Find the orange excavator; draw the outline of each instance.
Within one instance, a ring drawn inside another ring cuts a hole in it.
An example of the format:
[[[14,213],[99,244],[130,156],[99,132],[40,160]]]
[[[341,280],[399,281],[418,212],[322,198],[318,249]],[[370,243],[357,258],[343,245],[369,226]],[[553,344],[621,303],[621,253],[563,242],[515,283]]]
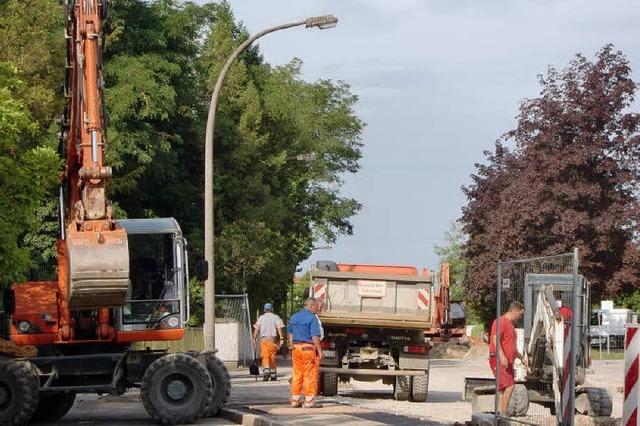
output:
[[[105,192],[113,171],[105,163],[106,132],[102,69],[103,21],[108,16],[108,0],[65,0],[67,55],[65,94],[69,99],[62,125],[61,144],[66,162],[59,195],[61,236],[57,243],[58,281],[15,283],[5,292],[0,345],[0,424],[20,425],[33,421],[55,421],[70,410],[78,393],[121,394],[130,388],[140,388],[142,402],[152,417],[164,424],[189,423],[203,416],[215,415],[227,400],[230,386],[229,375],[223,363],[211,353],[169,353],[165,350],[137,350],[132,347],[133,342],[181,340],[189,315],[187,243],[176,220],[168,218],[115,220]]]

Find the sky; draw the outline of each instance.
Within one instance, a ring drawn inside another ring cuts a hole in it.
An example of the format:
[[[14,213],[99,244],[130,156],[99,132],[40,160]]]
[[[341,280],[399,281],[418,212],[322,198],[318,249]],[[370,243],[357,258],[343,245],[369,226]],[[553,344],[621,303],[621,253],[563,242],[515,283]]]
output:
[[[367,125],[362,135],[363,155],[360,172],[345,177],[342,194],[356,199],[364,206],[353,219],[354,235],[341,237],[329,250],[317,250],[299,266],[304,270],[317,260],[331,260],[348,263],[397,264],[436,267],[438,262],[433,246],[444,244],[444,236],[453,221],[459,218],[466,199],[460,188],[469,184],[475,163],[484,161],[483,151],[492,148],[496,139],[514,127],[520,101],[538,95],[537,75],[545,72],[550,65],[562,69],[578,51],[591,59],[604,44],[612,43],[626,54],[634,71],[634,80],[640,80],[640,8],[636,1],[568,0],[457,0],[230,0],[235,16],[253,33],[271,26],[316,15],[335,14],[339,19],[338,27],[328,30],[296,28],[270,34],[260,40],[259,45],[265,61],[273,65],[286,64],[294,57],[302,58],[304,80],[330,79],[347,81],[359,99],[355,112]],[[319,240],[317,246],[327,246]]]

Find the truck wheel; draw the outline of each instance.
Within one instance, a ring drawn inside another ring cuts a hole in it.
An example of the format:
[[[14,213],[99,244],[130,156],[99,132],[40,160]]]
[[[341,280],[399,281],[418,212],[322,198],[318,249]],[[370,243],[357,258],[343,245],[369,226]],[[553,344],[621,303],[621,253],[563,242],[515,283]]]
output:
[[[226,404],[230,395],[231,383],[230,377],[227,369],[223,362],[213,354],[208,354],[206,357],[206,366],[212,381],[213,389],[213,396],[205,413],[204,417],[212,417],[217,415],[222,407]]]
[[[75,403],[76,393],[42,393],[40,396],[36,411],[32,418],[32,421],[38,422],[54,422],[61,418],[69,412]]]
[[[413,376],[412,384],[411,389],[412,391],[411,400],[415,402],[426,402],[428,395],[428,389],[429,377],[428,372],[424,375]]]
[[[338,374],[329,372],[330,373],[321,373],[320,382],[321,380],[321,394],[324,396],[336,396],[338,392]]]
[[[35,413],[38,402],[39,384],[38,380],[30,363],[21,361],[16,361],[5,359],[0,361],[0,424],[16,426],[27,424]]]
[[[528,411],[529,405],[528,391],[524,385],[520,384],[516,384],[510,399],[507,411],[511,417],[522,417],[526,415]]]
[[[396,383],[394,389],[394,396],[395,400],[401,401],[405,401],[409,399],[411,391],[411,376],[400,375],[402,376],[396,376]]]
[[[584,388],[578,389],[575,401],[576,410],[582,414],[592,417],[607,417],[611,416],[612,410],[612,397],[608,390],[601,388],[594,388],[588,387]]]
[[[190,355],[179,353],[164,356],[154,361],[147,369],[141,381],[141,397],[144,407],[151,416],[163,424],[175,424],[192,423],[202,416],[212,400],[213,394],[213,387],[210,375],[204,365]]]

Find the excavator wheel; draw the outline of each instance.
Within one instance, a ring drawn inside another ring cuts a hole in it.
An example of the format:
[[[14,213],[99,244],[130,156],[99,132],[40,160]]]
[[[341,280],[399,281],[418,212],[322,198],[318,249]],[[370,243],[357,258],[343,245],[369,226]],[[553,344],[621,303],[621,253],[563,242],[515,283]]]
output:
[[[231,380],[227,369],[223,362],[213,354],[206,354],[206,366],[212,381],[213,389],[213,395],[206,411],[205,412],[204,417],[212,417],[217,415],[220,410],[226,403],[230,395],[231,384]]]
[[[42,393],[40,396],[36,411],[31,420],[38,422],[54,422],[61,418],[69,412],[75,403],[76,393]]]
[[[144,407],[151,416],[162,424],[174,425],[194,422],[204,415],[213,397],[213,385],[209,373],[203,364],[192,356],[182,353],[176,353],[163,356],[152,363],[147,369],[141,381],[141,397]]]
[[[19,361],[4,358],[0,360],[0,424],[13,426],[26,425],[31,419],[36,410],[38,402],[39,384],[38,379],[34,372],[33,368],[29,362]]]
[[[602,388],[584,387],[576,390],[576,394],[575,405],[576,409],[579,413],[587,415],[591,417],[609,417],[612,413],[612,397],[608,390]]]
[[[529,408],[529,401],[528,392],[526,388],[523,384],[516,384],[514,388],[513,392],[509,401],[508,412],[511,417],[521,417],[526,416]]]

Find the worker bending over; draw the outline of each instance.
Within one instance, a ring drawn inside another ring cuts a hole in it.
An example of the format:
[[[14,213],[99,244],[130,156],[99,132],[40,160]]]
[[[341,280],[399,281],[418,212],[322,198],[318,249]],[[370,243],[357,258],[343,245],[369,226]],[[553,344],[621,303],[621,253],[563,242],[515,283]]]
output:
[[[489,360],[490,366],[494,375],[498,377],[498,391],[500,392],[499,405],[499,411],[501,416],[508,417],[507,408],[515,386],[513,363],[517,357],[526,365],[526,361],[517,349],[517,335],[514,325],[522,316],[524,312],[524,306],[519,301],[515,301],[510,304],[507,312],[493,322],[490,335]],[[500,343],[500,347],[496,348],[496,343],[497,339],[496,328],[499,321],[498,331]]]
[[[271,303],[266,303],[264,306],[264,314],[259,317],[254,325],[253,338],[255,343],[260,338],[260,349],[263,371],[263,381],[277,381],[277,375],[276,354],[284,342],[283,331],[284,325],[280,317],[273,313],[273,307]]]
[[[315,298],[308,298],[305,302],[305,307],[291,317],[288,327],[289,344],[292,349],[292,366],[293,370],[291,386],[291,395],[290,402],[292,406],[299,407],[303,405],[307,408],[316,406],[316,400],[318,377],[318,367],[319,361],[322,357],[322,351],[320,343],[320,337],[321,333],[318,319],[316,315],[318,304]]]

